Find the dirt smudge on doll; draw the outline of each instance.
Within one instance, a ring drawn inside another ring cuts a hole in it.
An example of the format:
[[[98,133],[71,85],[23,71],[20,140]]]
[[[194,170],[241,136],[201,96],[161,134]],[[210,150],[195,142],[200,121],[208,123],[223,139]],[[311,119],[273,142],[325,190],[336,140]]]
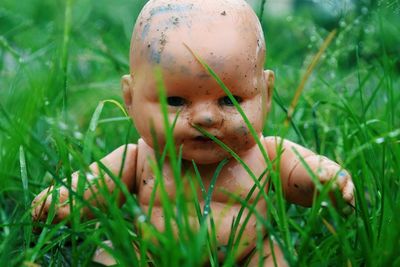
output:
[[[149,12],[151,17],[156,16],[162,14],[171,13],[176,14],[183,13],[187,13],[189,9],[190,10],[193,9],[194,4],[166,4],[168,5],[153,7]]]
[[[249,134],[249,130],[247,126],[244,124],[236,128],[236,131],[238,135],[244,137],[242,136],[247,136]]]
[[[178,4],[167,4],[155,7],[147,11],[146,15],[139,23],[139,27],[143,27],[140,34],[141,38],[144,42],[150,43],[149,47],[150,51],[148,55],[149,60],[156,64],[160,64],[163,59],[163,53],[168,41],[168,32],[172,30],[176,30],[183,21],[188,26],[190,22],[187,15],[193,8],[193,4]],[[149,36],[149,32],[153,32],[155,27],[158,34]]]

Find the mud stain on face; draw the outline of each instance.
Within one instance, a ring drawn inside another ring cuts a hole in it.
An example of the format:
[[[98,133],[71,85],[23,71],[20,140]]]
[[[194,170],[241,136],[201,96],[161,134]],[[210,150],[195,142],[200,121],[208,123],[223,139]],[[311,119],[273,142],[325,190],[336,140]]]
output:
[[[173,16],[169,19],[171,23],[171,24],[177,27],[178,25],[179,27],[179,18],[174,16]]]
[[[188,12],[193,9],[193,4],[167,4],[169,5],[155,7],[149,11],[150,16],[145,19],[145,22],[141,21],[139,25],[143,25],[141,37],[144,42],[148,38],[152,41],[146,42],[151,44],[148,48],[152,47],[149,56],[149,60],[154,63],[160,64],[163,59],[163,52],[168,42],[168,32],[179,27],[180,27],[181,22],[185,22],[190,29],[190,24],[187,20]],[[167,15],[159,20],[153,20],[157,15]]]
[[[160,42],[159,40],[160,46],[160,50],[164,50],[165,46],[167,42],[167,38],[165,33],[163,31],[161,34]]]
[[[196,77],[200,79],[207,79],[211,77],[207,72],[202,72],[196,75]]]
[[[187,75],[191,75],[191,71],[188,67],[184,65],[180,65],[179,70],[181,74]]]
[[[159,64],[161,61],[161,54],[162,50],[161,52],[158,48],[157,50],[156,44],[155,46],[154,44],[149,47],[150,49],[149,60],[154,63]]]
[[[221,118],[221,124],[220,122],[219,128],[222,128],[224,125],[225,121],[224,117],[222,120]]]
[[[156,16],[161,14],[172,13],[182,13],[187,12],[187,11],[192,9],[193,8],[193,4],[168,4],[165,6],[161,6],[155,7],[150,10],[150,16]]]
[[[148,33],[149,33],[150,27],[151,26],[150,23],[146,23],[143,28],[142,32],[141,37],[143,40],[147,37]]]
[[[214,122],[213,119],[211,117],[207,116],[208,117],[204,117],[204,122],[208,125],[214,124],[212,123]]]
[[[240,126],[236,128],[236,133],[241,136],[247,136],[249,133],[249,131],[246,125],[240,125]]]
[[[155,25],[152,21],[156,16],[166,14],[173,14],[171,16],[161,22],[161,24],[168,26],[173,26],[177,27],[180,23],[180,17],[185,16],[185,13],[193,9],[193,4],[168,4],[164,6],[159,6],[152,8],[149,12],[149,16],[145,20],[145,25],[144,25],[141,33],[141,37],[143,40],[147,38],[149,34],[151,27],[156,27],[160,25]],[[144,22],[142,20],[138,25],[142,26]]]
[[[161,32],[161,34],[160,38],[158,38],[152,41],[151,44],[148,44],[147,47],[150,51],[149,56],[149,60],[154,63],[159,64],[161,63],[161,60],[162,54],[168,41],[167,40],[167,35],[164,33],[166,32]]]

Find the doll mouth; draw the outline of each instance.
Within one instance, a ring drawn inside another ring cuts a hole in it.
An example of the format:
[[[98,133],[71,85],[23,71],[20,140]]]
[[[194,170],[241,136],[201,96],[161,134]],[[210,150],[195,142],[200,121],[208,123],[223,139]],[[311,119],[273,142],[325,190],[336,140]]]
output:
[[[214,143],[214,141],[210,138],[206,136],[198,136],[193,139],[193,140],[197,142],[206,143]]]

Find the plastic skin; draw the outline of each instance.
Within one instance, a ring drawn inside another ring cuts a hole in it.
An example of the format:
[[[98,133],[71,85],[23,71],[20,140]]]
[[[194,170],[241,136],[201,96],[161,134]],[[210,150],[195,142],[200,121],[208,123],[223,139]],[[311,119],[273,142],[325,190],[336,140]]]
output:
[[[215,80],[207,72],[195,57],[194,52],[214,70],[235,97],[259,136],[260,141],[272,162],[279,157],[273,167],[279,171],[284,195],[288,201],[305,206],[312,205],[315,187],[303,160],[323,184],[335,178],[334,186],[339,189],[345,202],[353,203],[353,184],[350,175],[336,163],[292,142],[273,136],[266,137],[262,135],[263,124],[270,109],[274,78],[273,71],[263,69],[266,55],[265,42],[261,26],[251,7],[243,0],[151,0],[145,5],[136,22],[131,41],[130,58],[130,74],[122,76],[123,99],[141,137],[137,144],[129,144],[121,178],[123,182],[132,193],[136,194],[143,211],[147,212],[154,185],[154,176],[149,164],[149,158],[154,160],[155,154],[152,133],[153,128],[160,150],[165,146],[165,133],[156,82],[155,66],[161,70],[166,90],[169,121],[173,121],[179,112],[173,134],[176,148],[182,147],[183,156],[182,173],[191,171],[193,161],[197,164],[204,186],[208,187],[218,164],[225,158],[229,159],[217,179],[211,203],[211,209],[215,223],[218,243],[222,246],[227,244],[232,220],[237,217],[241,204],[229,197],[225,192],[231,192],[244,199],[255,183],[242,166],[225,150],[198,131],[196,127],[202,128],[229,146],[250,168],[257,178],[268,168],[264,157],[241,116]],[[256,245],[256,218],[252,215],[244,233],[236,259],[241,261],[251,256],[249,267],[258,264],[258,253],[251,254]],[[123,145],[100,161],[118,176],[124,151]],[[50,189],[46,189],[33,200],[33,219],[44,220],[46,212],[39,214],[38,202],[45,201],[44,210],[50,206],[51,196],[47,196]],[[165,229],[160,197],[157,193],[152,211],[151,222],[160,230]],[[176,189],[168,158],[163,167],[163,176],[168,194],[173,199]],[[274,266],[269,239],[267,234],[264,243],[265,266]],[[85,191],[85,197],[95,204],[101,203],[101,196],[96,195],[97,188]],[[55,221],[59,221],[69,214],[69,205],[59,206]],[[275,245],[274,250],[278,266],[287,265],[279,248]],[[255,208],[262,214],[266,214],[267,203],[260,201]],[[97,260],[107,264],[114,261],[103,254],[99,253]],[[60,203],[68,198],[68,189],[60,188]],[[107,175],[105,186],[112,192],[116,186]],[[94,180],[99,172],[99,168],[95,162],[90,167]],[[74,173],[72,188],[76,188],[78,174]],[[199,190],[198,198],[203,208],[204,200]],[[190,220],[196,223],[196,213]],[[257,190],[249,201],[254,201]],[[225,260],[222,253],[219,260]],[[247,217],[247,209],[242,217]]]

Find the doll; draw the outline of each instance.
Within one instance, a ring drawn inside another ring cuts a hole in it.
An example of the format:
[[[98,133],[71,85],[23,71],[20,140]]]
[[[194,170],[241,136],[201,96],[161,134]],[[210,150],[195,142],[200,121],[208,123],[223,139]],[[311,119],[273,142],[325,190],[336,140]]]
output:
[[[216,182],[211,203],[211,209],[216,226],[218,245],[227,245],[232,220],[237,217],[241,204],[230,199],[225,192],[231,192],[244,199],[255,182],[233,156],[198,129],[203,129],[233,150],[250,168],[256,177],[262,176],[268,165],[244,121],[231,100],[200,63],[196,55],[209,65],[227,87],[248,118],[269,158],[280,175],[284,195],[288,201],[305,206],[312,204],[315,187],[305,164],[311,169],[322,184],[334,179],[334,184],[342,194],[343,199],[349,203],[353,202],[353,185],[350,175],[336,163],[301,146],[278,137],[262,135],[263,124],[270,108],[275,73],[263,69],[266,53],[263,31],[257,17],[249,5],[244,0],[150,0],[145,6],[137,19],[132,35],[130,53],[130,74],[122,77],[123,98],[128,112],[141,136],[137,144],[128,144],[125,162],[121,161],[126,146],[118,148],[100,160],[111,172],[118,175],[123,163],[120,179],[137,198],[144,212],[148,212],[150,199],[154,186],[154,177],[148,161],[155,157],[155,139],[161,151],[165,145],[165,132],[154,68],[158,67],[161,71],[166,89],[166,99],[168,107],[168,117],[171,122],[177,117],[173,133],[176,149],[182,148],[182,174],[193,167],[192,160],[196,163],[204,185],[207,189],[218,164],[225,159],[229,159],[221,171]],[[240,244],[236,258],[238,262],[252,255],[249,266],[258,264],[259,255],[253,252],[256,242],[255,216],[251,216]],[[156,194],[150,222],[161,231],[165,228],[160,196]],[[52,194],[46,189],[34,199],[32,216],[37,220],[43,219],[43,212],[39,213],[39,202],[45,201],[44,210],[49,208]],[[173,199],[175,192],[174,180],[168,158],[163,167],[164,183],[169,196]],[[267,234],[264,243],[265,266],[273,266],[270,243]],[[69,204],[57,207],[56,222],[69,215]],[[85,199],[96,199],[96,203],[101,203],[101,196],[96,195],[96,187],[85,191]],[[278,265],[282,266],[286,264],[278,246],[273,246]],[[261,214],[266,214],[267,203],[260,201],[255,208]],[[90,166],[93,176],[86,179],[95,179],[99,172],[98,164],[94,163]],[[60,203],[68,198],[68,189],[61,187],[60,192]],[[110,192],[115,188],[114,182],[105,174],[106,185]],[[77,187],[78,173],[73,173],[72,178],[72,190]],[[205,203],[199,193],[200,207]],[[245,210],[244,219],[249,211]],[[231,207],[226,212],[227,204]],[[222,254],[220,260],[225,260]]]

